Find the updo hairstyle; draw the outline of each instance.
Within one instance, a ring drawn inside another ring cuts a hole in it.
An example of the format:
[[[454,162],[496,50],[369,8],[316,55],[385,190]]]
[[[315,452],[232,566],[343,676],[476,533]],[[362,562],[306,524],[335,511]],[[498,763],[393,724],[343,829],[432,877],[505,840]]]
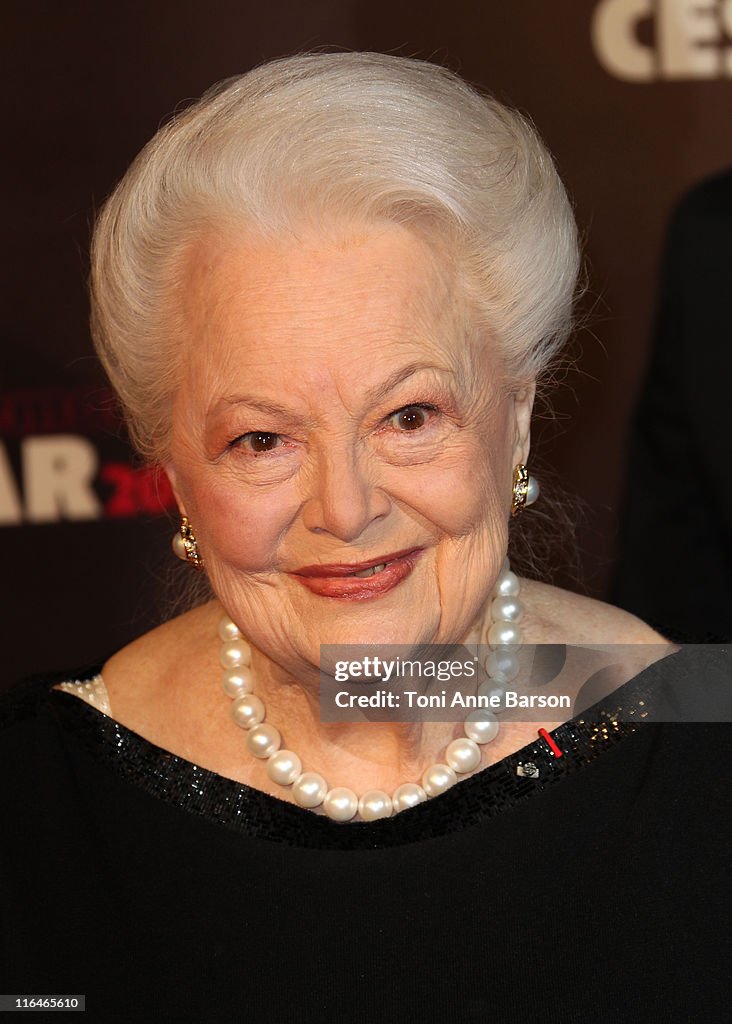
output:
[[[454,260],[476,321],[473,329],[489,332],[499,345],[508,374],[519,382],[539,378],[562,347],[570,330],[579,259],[574,216],[550,155],[526,117],[474,89],[448,70],[422,61],[374,53],[331,53],[282,58],[220,83],[164,126],[142,150],[101,211],[94,234],[91,265],[92,330],[97,350],[125,411],[132,439],[146,459],[162,461],[168,453],[171,404],[180,376],[179,293],[186,251],[209,229],[243,226],[269,237],[298,232],[304,223],[347,220],[395,222],[429,235]]]

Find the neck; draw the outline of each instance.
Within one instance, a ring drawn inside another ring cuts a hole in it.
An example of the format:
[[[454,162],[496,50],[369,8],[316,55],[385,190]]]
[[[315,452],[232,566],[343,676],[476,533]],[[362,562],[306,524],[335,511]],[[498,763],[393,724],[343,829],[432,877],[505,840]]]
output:
[[[484,758],[482,747],[493,742],[501,730],[495,715],[485,706],[467,714],[461,723],[387,723],[383,726],[361,721],[333,724],[321,722],[314,690],[250,645],[227,616],[218,626],[224,643],[219,656],[227,668],[222,685],[233,700],[232,713],[237,724],[248,731],[247,745],[251,754],[266,764],[266,774],[281,787],[291,786],[295,801],[308,808],[322,805],[327,815],[337,821],[351,820],[357,813],[366,820],[384,817],[444,792],[455,782],[516,747],[516,729],[504,730],[503,743],[494,744],[494,754]],[[514,650],[521,642],[522,605],[519,599],[520,582],[505,563],[495,582],[491,595],[461,640],[468,649],[484,639],[493,650],[485,662],[487,677],[478,687],[476,696],[491,700],[496,686],[509,682],[520,670]],[[285,737],[276,724],[278,717],[288,723],[289,734]],[[318,671],[309,673],[319,681]],[[434,671],[422,678],[434,678]]]
[[[410,721],[406,722],[375,722],[367,719],[345,722],[323,722],[321,716],[319,673],[312,672],[305,681],[289,672],[258,649],[253,648],[251,666],[255,682],[254,691],[263,701],[267,710],[266,721],[276,726],[282,735],[282,747],[298,752],[306,767],[357,791],[362,791],[365,779],[370,788],[382,788],[391,791],[405,781],[418,780],[429,765],[441,760],[447,744],[463,735],[461,722]],[[460,642],[469,649],[481,642],[489,610],[489,597]]]

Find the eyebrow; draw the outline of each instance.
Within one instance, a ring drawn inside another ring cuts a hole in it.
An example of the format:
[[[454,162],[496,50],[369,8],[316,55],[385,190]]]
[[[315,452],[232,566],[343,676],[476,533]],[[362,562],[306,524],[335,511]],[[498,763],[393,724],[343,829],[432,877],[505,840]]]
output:
[[[418,362],[413,362],[395,371],[384,381],[370,389],[366,395],[366,400],[370,402],[377,402],[382,400],[399,385],[417,373],[426,370],[436,371],[452,375],[454,372],[443,366]],[[291,419],[300,418],[290,410],[274,402],[251,395],[243,394],[238,394],[223,397],[217,401],[211,409],[209,415],[213,415],[223,406],[231,406],[244,405],[270,415],[287,417]]]
[[[385,397],[400,384],[418,372],[428,370],[452,374],[450,370],[442,366],[417,362],[413,362],[392,373],[385,381],[369,390],[366,397],[370,401],[379,401]]]

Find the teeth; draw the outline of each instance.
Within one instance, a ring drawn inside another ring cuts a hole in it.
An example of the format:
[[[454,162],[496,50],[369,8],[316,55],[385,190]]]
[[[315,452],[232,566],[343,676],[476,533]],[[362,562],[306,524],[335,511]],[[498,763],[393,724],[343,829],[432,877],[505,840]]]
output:
[[[354,577],[363,578],[369,577],[383,571],[387,563],[382,563],[377,565],[353,574]]]

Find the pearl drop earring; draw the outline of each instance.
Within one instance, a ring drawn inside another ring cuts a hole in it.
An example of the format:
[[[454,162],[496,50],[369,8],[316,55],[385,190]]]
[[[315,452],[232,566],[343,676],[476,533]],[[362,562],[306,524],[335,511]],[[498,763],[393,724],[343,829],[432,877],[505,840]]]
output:
[[[203,569],[204,565],[203,559],[198,549],[194,532],[187,517],[182,515],[181,525],[179,529],[174,535],[172,541],[172,547],[175,554],[178,558],[191,564],[198,570]]]
[[[527,467],[521,463],[516,465],[514,470],[511,515],[515,516],[526,507],[533,504],[539,498],[540,490],[538,480],[534,477],[529,475]]]

